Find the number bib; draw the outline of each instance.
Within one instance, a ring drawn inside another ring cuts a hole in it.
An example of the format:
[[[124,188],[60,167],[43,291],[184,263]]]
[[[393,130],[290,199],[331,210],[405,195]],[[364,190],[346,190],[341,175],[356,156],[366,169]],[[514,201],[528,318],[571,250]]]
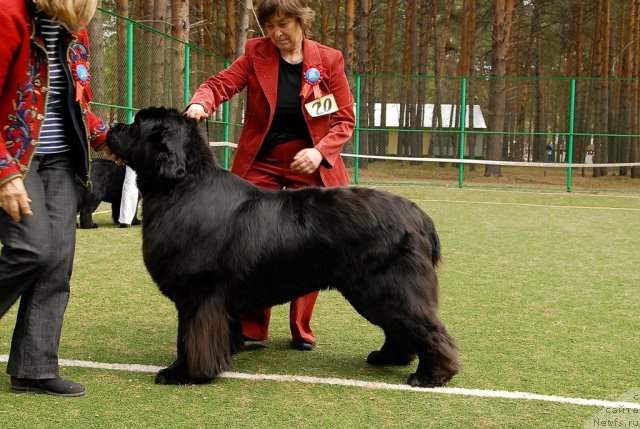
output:
[[[327,115],[338,111],[339,110],[333,94],[329,94],[324,96],[306,104],[305,103],[305,107],[310,116],[317,117]]]

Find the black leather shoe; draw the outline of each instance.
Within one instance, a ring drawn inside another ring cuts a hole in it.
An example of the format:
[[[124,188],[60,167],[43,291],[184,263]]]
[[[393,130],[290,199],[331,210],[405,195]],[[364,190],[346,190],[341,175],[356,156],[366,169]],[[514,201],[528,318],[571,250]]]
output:
[[[316,344],[315,342],[311,343],[299,340],[294,340],[296,341],[292,341],[292,347],[298,350],[305,351],[310,351],[316,348]]]
[[[50,379],[24,379],[18,378],[11,376],[11,391],[19,393],[42,393],[56,396],[75,397],[84,395],[86,392],[85,387],[79,383],[63,379],[59,377]]]
[[[131,224],[125,223],[120,223],[119,226],[121,228],[130,228],[131,226]]]

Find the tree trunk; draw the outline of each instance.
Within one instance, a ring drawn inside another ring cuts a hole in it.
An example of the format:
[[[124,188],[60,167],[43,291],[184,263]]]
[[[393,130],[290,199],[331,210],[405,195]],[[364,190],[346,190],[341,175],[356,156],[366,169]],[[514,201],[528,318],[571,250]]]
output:
[[[394,18],[397,14],[397,0],[386,0],[384,45],[383,46],[382,73],[385,77],[391,74],[392,53],[394,30]],[[381,110],[380,117],[380,125],[383,129],[387,127],[387,103],[390,101],[395,101],[396,94],[395,89],[395,85],[385,85],[391,89],[380,93]],[[386,154],[386,148],[388,144],[388,133],[380,134],[379,143],[376,148],[376,155],[381,155]],[[384,77],[388,83],[392,79]]]
[[[370,128],[373,122],[374,114],[373,96],[374,90],[373,79],[370,66],[368,53],[369,45],[369,17],[371,5],[369,0],[361,0],[359,9],[357,38],[358,42],[358,73],[366,76],[361,80],[362,84],[362,91],[365,97],[361,98],[361,106],[357,106],[360,113],[360,126],[364,128]],[[360,145],[359,152],[362,154],[370,154],[369,149],[370,131],[360,132],[360,137],[359,141]],[[361,158],[358,164],[363,168],[367,168],[368,158]]]
[[[632,75],[634,79],[632,83],[632,96],[628,95],[632,100],[632,120],[630,133],[637,135],[640,133],[640,60],[638,56],[640,52],[640,0],[633,0],[635,8],[635,13],[633,17],[634,26],[633,35],[633,41],[629,48],[632,52],[632,55],[635,60],[632,69]],[[630,162],[640,162],[640,138],[634,137],[631,142],[630,157]],[[635,166],[631,168],[631,177],[636,179],[640,178],[640,167]]]
[[[463,20],[462,29],[460,58],[458,66],[458,77],[473,77],[473,69],[474,46],[477,23],[477,0],[463,0]],[[469,121],[468,128],[473,131],[475,127],[474,120],[474,111],[473,80],[468,78],[467,83],[467,90],[466,97],[469,107]],[[475,155],[476,135],[472,133],[466,135],[465,142],[471,159]],[[476,164],[469,164],[468,168],[471,172],[476,170]],[[461,100],[461,95],[458,90],[457,100]],[[461,119],[465,122],[465,117]]]
[[[414,115],[413,110],[415,106],[412,102],[412,83],[409,77],[412,73],[413,67],[415,46],[413,43],[414,38],[413,34],[416,30],[415,20],[416,10],[416,0],[407,0],[407,21],[404,30],[403,43],[402,62],[403,66],[402,71],[402,92],[400,98],[400,119],[399,124],[401,129],[411,128]],[[398,136],[398,155],[403,156],[411,156],[410,141],[412,132],[401,132]]]
[[[515,0],[495,0],[495,18],[492,42],[492,79],[490,84],[491,98],[493,105],[489,129],[495,133],[488,136],[487,160],[502,160],[502,152],[505,128],[506,104],[506,82],[507,54],[509,50],[510,38],[513,25],[513,14],[515,7]],[[499,165],[486,165],[484,177],[500,177],[502,173]]]
[[[340,30],[340,26],[341,18],[340,20],[341,12],[341,1],[337,0],[336,3],[334,21],[334,34],[333,45],[336,49],[340,49],[339,47],[341,42],[340,33],[339,28]]]
[[[346,27],[344,56],[345,64],[345,70],[347,74],[352,74],[354,69],[355,35],[354,27],[355,25],[355,0],[346,0],[346,22],[345,29]]]
[[[633,43],[636,11],[636,1],[632,1],[623,6],[623,11],[622,15],[629,19],[623,21],[621,28],[619,60],[620,64],[620,76],[625,79],[620,82],[620,90],[616,95],[616,102],[619,107],[619,111],[617,123],[618,133],[623,134],[630,134],[625,130],[625,126],[631,127],[633,120],[632,116],[633,106],[633,84],[632,80],[634,59],[632,55],[633,51],[632,47]],[[630,162],[631,148],[631,137],[620,137],[619,152],[615,161],[620,162]],[[626,176],[628,172],[628,167],[619,167],[619,176]]]
[[[610,59],[609,55],[611,28],[610,23],[610,0],[597,0],[597,6],[595,32],[594,36],[595,46],[593,76],[600,79],[595,82],[595,106],[609,106],[609,73]],[[608,156],[607,137],[601,136],[594,136],[594,142],[595,148],[594,163],[604,163],[608,162]],[[599,109],[594,118],[594,123],[597,127],[594,131],[601,133],[605,132],[609,130],[609,119],[606,111]],[[607,176],[607,167],[597,167],[593,169],[593,177]]]
[[[542,48],[541,19],[541,13],[543,0],[533,0],[533,13],[531,29],[531,38],[533,46],[533,66],[535,81],[536,104],[534,133],[541,133],[533,135],[533,146],[532,161],[539,162],[545,160],[546,148],[550,143],[546,134],[547,129],[545,92],[543,87],[545,82],[543,79],[544,73],[542,69]]]
[[[240,57],[244,52],[244,46],[247,39],[251,12],[252,6],[252,0],[243,0],[239,3],[240,5],[239,18],[237,30],[236,51]]]
[[[453,5],[453,0],[445,0],[445,9],[442,15],[442,21],[438,23],[438,31],[435,33],[434,42],[437,52],[435,64],[436,66],[436,86],[441,94],[437,97],[442,101],[443,78],[449,75],[447,68],[446,55],[450,34],[451,20]],[[450,131],[455,127],[460,111],[460,107],[458,101],[459,99],[453,100],[449,95],[449,100],[451,107],[451,112],[448,123],[442,124]],[[453,157],[459,157],[459,147],[458,140],[459,136],[455,133],[441,134],[440,138],[446,141],[447,146],[452,148]],[[456,90],[452,93],[460,92]]]
[[[91,69],[99,72],[91,74],[91,88],[93,100],[101,102],[108,103],[105,92],[105,63],[105,49],[103,23],[103,13],[97,12],[91,21],[88,26],[88,30],[90,37],[92,54],[91,61]],[[102,1],[98,1],[98,6],[101,6]],[[110,122],[110,118],[104,118]]]
[[[319,33],[320,33],[319,39],[320,43],[327,45],[328,44],[329,30],[329,26],[330,10],[331,10],[327,1],[321,1],[320,4],[320,29]]]
[[[225,57],[228,59],[232,59],[236,58],[236,49],[235,51],[236,41],[235,33],[236,25],[236,21],[235,0],[226,0],[226,16],[225,47]]]

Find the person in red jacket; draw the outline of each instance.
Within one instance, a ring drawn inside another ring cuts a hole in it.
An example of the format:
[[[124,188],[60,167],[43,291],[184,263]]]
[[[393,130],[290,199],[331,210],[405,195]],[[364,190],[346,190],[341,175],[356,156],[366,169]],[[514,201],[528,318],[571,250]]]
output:
[[[227,69],[212,76],[200,86],[190,101],[184,114],[198,120],[207,119],[220,104],[246,88],[247,100],[244,121],[232,167],[233,172],[259,187],[269,189],[293,189],[305,186],[334,186],[347,185],[349,180],[340,152],[352,135],[355,124],[354,101],[344,69],[344,59],[339,51],[310,40],[310,24],[314,14],[304,0],[262,0],[256,6],[259,24],[266,30],[267,36],[248,40],[243,54]],[[313,308],[319,294],[315,292],[293,300],[290,305],[290,324],[293,347],[302,350],[311,350],[315,347],[316,339],[310,326]],[[270,308],[255,313],[242,315],[242,332],[246,340],[261,341],[267,339],[270,316]]]
[[[88,108],[91,98],[88,36],[82,24],[90,20],[96,9],[97,0],[0,0],[0,27],[3,33],[0,48],[0,240],[2,247],[0,254],[0,318],[20,298],[7,369],[13,391],[44,393],[63,396],[79,396],[85,393],[83,384],[59,378],[58,351],[64,314],[68,300],[75,247],[76,213],[75,175],[87,183],[89,176],[89,144],[96,150],[104,149],[107,125]]]

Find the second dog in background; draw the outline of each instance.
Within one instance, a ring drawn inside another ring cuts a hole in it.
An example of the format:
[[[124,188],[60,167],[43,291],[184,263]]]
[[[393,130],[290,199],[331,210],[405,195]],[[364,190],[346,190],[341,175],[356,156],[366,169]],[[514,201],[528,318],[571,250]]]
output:
[[[118,224],[123,185],[125,174],[125,166],[116,164],[115,162],[105,159],[93,159],[92,164],[90,178],[91,184],[87,188],[78,181],[76,183],[77,204],[79,216],[79,228],[84,229],[98,228],[98,225],[92,220],[92,215],[102,201],[111,203],[111,216],[114,224]],[[135,225],[140,223],[136,213],[131,224]]]

